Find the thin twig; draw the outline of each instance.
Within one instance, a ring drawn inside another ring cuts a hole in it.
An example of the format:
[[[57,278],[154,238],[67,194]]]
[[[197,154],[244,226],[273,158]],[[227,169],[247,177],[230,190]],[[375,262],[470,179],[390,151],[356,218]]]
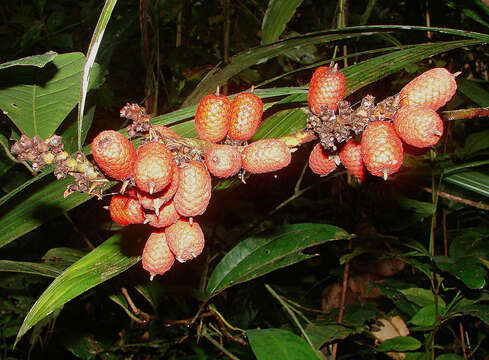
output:
[[[465,333],[462,321],[459,321],[459,326],[461,341],[463,353],[464,359],[468,359],[467,354],[465,340]]]
[[[341,301],[338,318],[338,323],[341,324],[343,319],[344,312],[346,299],[346,294],[348,287],[348,280],[350,265],[350,261],[351,260],[347,259],[345,265],[343,280],[342,288]],[[333,359],[336,359],[336,356],[338,347],[338,343],[333,344],[333,349],[332,353]],[[350,238],[348,248],[350,251],[352,247],[352,241]]]
[[[214,339],[206,332],[205,333],[204,331],[203,336],[208,340],[223,353],[231,359],[234,360],[240,360],[239,358],[234,355],[226,349],[219,343]]]
[[[239,337],[233,335],[229,333],[226,327],[227,326],[231,327],[218,311],[214,308],[210,306],[209,305],[210,312],[213,312],[215,317],[221,328],[223,335],[227,338],[231,340],[244,346],[249,346],[249,344],[244,340]],[[246,333],[243,329],[238,329],[244,333]],[[232,328],[235,329],[237,328]]]
[[[441,113],[443,120],[450,121],[464,119],[470,119],[476,117],[485,117],[489,116],[489,107],[482,108],[478,108],[464,109],[448,111],[445,111]]]
[[[281,298],[290,304],[296,307],[306,311],[315,313],[324,314],[328,314],[328,312],[316,309],[306,307],[291,300],[283,296],[280,296]]]
[[[129,305],[129,306],[134,314],[142,317],[143,322],[147,322],[151,317],[152,316],[142,311],[135,305],[130,296],[126,288],[122,286],[121,291],[122,293]]]
[[[487,204],[470,200],[454,195],[445,192],[439,191],[437,191],[438,196],[446,199],[451,200],[483,210],[489,211],[489,204]],[[421,189],[427,192],[432,193],[432,189],[431,189],[427,187],[421,187]]]
[[[164,324],[164,326],[168,327],[176,325],[182,325],[189,326],[193,324],[194,321],[195,323],[196,317],[192,317],[190,318],[178,320],[172,320],[166,319],[168,320],[163,320]],[[199,314],[198,318],[203,318],[205,317],[214,316],[214,314],[210,312],[205,312],[207,313],[203,313]]]
[[[294,313],[287,304],[268,284],[265,284],[266,289],[270,292],[272,296],[276,298],[284,308],[290,316],[299,329],[306,340],[313,350],[315,350],[315,347],[299,321]]]

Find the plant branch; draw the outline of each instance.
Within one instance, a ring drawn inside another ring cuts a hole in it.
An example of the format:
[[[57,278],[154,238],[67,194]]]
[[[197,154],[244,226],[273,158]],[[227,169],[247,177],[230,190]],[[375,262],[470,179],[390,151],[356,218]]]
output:
[[[477,208],[482,210],[489,211],[489,204],[481,203],[483,202],[478,202],[467,199],[441,191],[438,191],[437,193],[439,197],[458,202],[467,205]],[[431,189],[427,187],[421,187],[421,189],[427,192],[432,193],[432,189]]]

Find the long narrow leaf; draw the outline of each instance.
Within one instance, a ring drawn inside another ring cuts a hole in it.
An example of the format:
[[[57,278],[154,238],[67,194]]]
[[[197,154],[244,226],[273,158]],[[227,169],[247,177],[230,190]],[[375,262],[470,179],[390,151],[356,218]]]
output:
[[[135,234],[124,232],[114,235],[88,254],[66,269],[60,276],[55,279],[39,298],[28,313],[18,333],[15,343],[16,344],[25,333],[33,326],[49,314],[62,306],[67,302],[97,285],[125,271],[140,260],[139,254],[132,249],[130,244],[138,244]]]
[[[86,97],[88,90],[89,79],[90,71],[94,64],[96,56],[106,28],[114,7],[118,0],[106,0],[92,37],[84,66],[78,102],[78,138],[77,136],[78,149],[80,150],[82,146],[82,133],[83,115]]]
[[[48,63],[52,61],[58,54],[53,51],[49,51],[43,54],[25,57],[20,59],[14,60],[0,64],[0,70],[10,67],[15,66],[34,66],[42,68]]]
[[[295,13],[297,8],[302,2],[304,0],[270,0],[268,7],[263,20],[262,29],[262,45],[266,45],[277,41],[284,30],[286,25]]]
[[[266,60],[283,54],[295,47],[316,44],[322,42],[329,42],[351,38],[372,35],[388,31],[404,31],[408,30],[425,31],[431,31],[460,36],[477,40],[481,42],[489,42],[489,35],[462,30],[432,27],[410,26],[396,25],[374,26],[365,26],[342,28],[340,34],[338,30],[330,30],[305,34],[267,45],[248,50],[232,57],[229,64],[221,69],[217,67],[211,70],[184,102],[184,106],[197,103],[202,97],[211,92],[219,85],[223,84],[230,78],[245,69]]]
[[[444,180],[448,182],[459,186],[463,188],[477,193],[485,196],[489,198],[489,176],[480,172],[472,171],[468,172],[459,173],[445,177]]]
[[[60,275],[61,271],[57,268],[51,265],[41,263],[25,262],[20,261],[0,260],[0,272],[14,272],[31,274],[44,276],[49,277],[56,277]]]

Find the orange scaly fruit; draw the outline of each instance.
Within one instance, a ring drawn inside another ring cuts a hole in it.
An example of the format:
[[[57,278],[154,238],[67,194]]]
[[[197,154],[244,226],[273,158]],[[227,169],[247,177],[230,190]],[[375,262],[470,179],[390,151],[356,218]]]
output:
[[[386,122],[380,121],[374,121],[368,125],[363,133],[361,143],[362,158],[367,170],[373,175],[383,177],[386,181],[388,176],[398,171],[402,164],[403,158],[403,149],[401,140],[397,135],[392,125]]]
[[[428,147],[437,144],[443,133],[443,121],[436,111],[430,108],[425,107],[408,105],[397,111],[394,118],[394,127],[399,137],[408,144],[420,148]]]
[[[175,208],[172,200],[163,206],[160,210],[158,214],[146,214],[146,221],[149,225],[157,228],[161,228],[169,226],[176,222],[180,217]]]
[[[251,173],[265,173],[275,171],[283,168],[289,165],[291,161],[291,153],[285,142],[279,139],[263,139],[252,143],[246,146],[242,152],[242,163],[245,170]]]
[[[237,147],[228,145],[215,145],[205,154],[205,162],[210,173],[215,176],[221,178],[225,178],[230,177],[238,173],[242,166],[241,155]]]
[[[205,242],[204,239],[204,235],[201,228],[197,222],[190,223],[188,220],[180,220],[165,229],[165,232],[169,248],[175,256],[178,261],[183,262],[191,260],[201,254],[203,250]]]
[[[150,273],[150,280],[152,280],[156,274],[162,275],[170,269],[174,263],[175,258],[168,246],[164,230],[157,230],[152,233],[147,240],[142,255],[142,265],[144,269]]]
[[[216,143],[225,138],[229,128],[231,103],[227,97],[223,95],[207,94],[200,102],[195,115],[195,128],[199,138],[205,141]]]
[[[337,63],[334,67],[318,67],[315,71],[312,77],[309,85],[308,98],[308,103],[311,110],[314,114],[321,115],[329,109],[330,110],[336,111],[339,101],[344,98],[346,85],[345,81],[345,77],[338,69]]]
[[[107,130],[99,133],[93,141],[91,145],[92,153],[94,159],[97,164],[102,170],[108,176],[118,180],[124,180],[129,178],[132,172],[134,164],[136,160],[136,151],[130,141],[123,135],[116,131],[111,130]]]
[[[263,104],[261,98],[252,93],[243,92],[235,96],[231,104],[231,117],[228,135],[231,139],[246,141],[252,138],[260,125],[263,113]]]
[[[132,224],[143,223],[145,219],[143,210],[137,199],[129,196],[123,195],[114,195],[111,199],[110,207],[109,207],[111,218],[122,226],[126,226]]]
[[[170,182],[172,178],[175,165],[171,152],[166,145],[156,142],[151,142],[141,146],[138,150],[138,154],[136,162],[133,169],[134,179],[138,188],[150,194],[163,190]]]
[[[330,156],[324,153],[324,149],[320,143],[317,143],[311,152],[309,158],[309,166],[311,170],[315,173],[319,175],[325,176],[333,171],[337,168],[337,164],[333,156]]]
[[[178,188],[179,182],[179,169],[175,166],[170,184],[165,187],[162,191],[152,194],[140,190],[137,192],[137,196],[142,206],[146,209],[155,211],[158,216],[159,208],[171,200],[175,194]]]
[[[347,170],[361,181],[363,181],[365,176],[365,171],[361,154],[361,144],[353,140],[349,140],[343,147],[339,153],[339,156],[341,161]]]
[[[402,106],[409,105],[417,105],[430,108],[436,111],[450,100],[456,92],[457,86],[454,75],[444,68],[433,68],[423,73],[404,86],[400,92],[400,103]]]
[[[205,166],[200,161],[190,161],[180,168],[180,183],[174,198],[174,207],[181,216],[191,217],[203,214],[207,208],[211,195],[211,178],[209,173]]]

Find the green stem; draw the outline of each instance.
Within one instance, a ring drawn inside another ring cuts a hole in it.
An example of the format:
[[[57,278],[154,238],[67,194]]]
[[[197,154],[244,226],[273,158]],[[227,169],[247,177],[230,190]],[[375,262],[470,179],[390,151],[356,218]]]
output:
[[[272,296],[276,298],[288,313],[296,325],[297,325],[300,330],[302,334],[313,350],[315,350],[315,348],[307,334],[299,321],[294,313],[283,299],[267,284],[265,284],[266,289],[270,292]]]
[[[203,336],[208,340],[216,347],[232,360],[240,360],[239,358],[234,355],[226,349],[215,340],[206,332],[205,333],[204,331]]]

